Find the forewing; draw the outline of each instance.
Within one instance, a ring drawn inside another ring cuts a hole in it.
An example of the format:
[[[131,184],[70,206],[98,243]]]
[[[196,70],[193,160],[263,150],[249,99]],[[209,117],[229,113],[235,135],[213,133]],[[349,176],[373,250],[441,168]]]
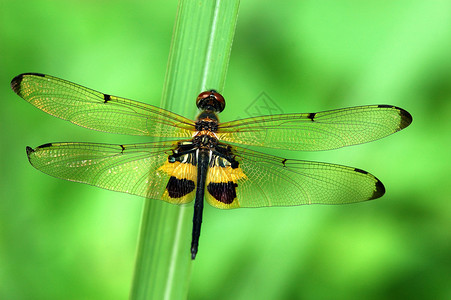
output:
[[[369,106],[361,106],[314,113],[288,114],[265,116],[244,119],[220,124],[218,134],[219,139],[224,141],[241,144],[291,150],[303,150],[308,151],[327,150],[374,141],[396,132],[408,126],[412,121],[411,115],[406,111],[396,106],[382,105],[371,105]]]
[[[86,128],[113,133],[159,137],[173,137],[186,138],[191,137],[194,129],[194,122],[188,119],[166,110],[150,105],[102,93],[56,77],[35,73],[27,73],[16,76],[11,82],[11,86],[14,92],[31,104],[47,113]]]
[[[285,206],[292,206],[308,204],[341,204],[359,202],[379,198],[385,193],[384,185],[375,177],[366,171],[350,167],[326,163],[297,160],[286,159],[238,147],[232,147],[235,158],[239,163],[239,171],[235,170],[234,174],[245,174],[234,177],[228,174],[228,178],[236,178],[236,198],[234,202],[226,205],[214,199],[210,194],[208,199],[210,204],[219,208]]]
[[[177,189],[182,189],[181,194],[185,197],[167,197],[166,189],[170,178],[178,175],[180,168],[167,170],[168,157],[176,146],[177,142],[156,142],[143,144],[125,145],[118,145],[87,143],[55,143],[42,145],[34,149],[27,147],[27,153],[30,163],[39,170],[49,175],[59,178],[77,182],[85,183],[110,190],[128,193],[148,198],[158,199],[177,204],[191,202],[195,193],[188,194],[185,187],[172,183],[172,192],[178,193]]]

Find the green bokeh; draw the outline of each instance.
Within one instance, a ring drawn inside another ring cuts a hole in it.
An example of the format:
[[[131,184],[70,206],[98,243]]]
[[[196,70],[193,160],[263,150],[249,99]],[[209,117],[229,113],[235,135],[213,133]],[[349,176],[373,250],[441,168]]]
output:
[[[407,109],[414,117],[413,124],[404,131],[380,141],[333,151],[314,153],[276,153],[287,157],[331,162],[362,168],[375,174],[386,186],[387,194],[379,200],[353,205],[250,209],[223,211],[206,207],[199,253],[194,265],[189,299],[352,299],[451,299],[451,189],[449,185],[451,116],[451,1],[257,1],[243,0],[225,90],[227,107],[221,118],[225,121],[248,116],[247,110],[262,102],[254,101],[263,91],[284,112],[310,112],[363,104],[393,104]],[[25,147],[60,141],[84,141],[118,143],[144,142],[148,139],[112,135],[86,130],[40,112],[15,95],[9,88],[10,79],[21,72],[41,72],[67,79],[105,92],[159,105],[177,3],[164,1],[0,1],[0,93],[3,105],[0,111],[1,148],[0,241],[0,299],[127,299],[130,287],[142,204],[141,198],[51,178],[33,169],[26,160]]]

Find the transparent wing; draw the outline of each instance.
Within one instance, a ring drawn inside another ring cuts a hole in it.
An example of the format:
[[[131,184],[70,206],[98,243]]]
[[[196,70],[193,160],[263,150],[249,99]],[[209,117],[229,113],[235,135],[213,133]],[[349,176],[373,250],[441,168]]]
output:
[[[30,163],[37,169],[49,175],[59,178],[77,182],[85,183],[110,190],[128,193],[148,198],[159,199],[176,204],[189,202],[194,198],[194,193],[188,197],[176,199],[164,196],[167,184],[170,177],[176,174],[177,170],[168,171],[163,166],[168,162],[168,156],[176,146],[177,142],[157,142],[144,144],[124,145],[118,145],[87,143],[55,143],[42,145],[34,149],[27,147],[27,153]]]
[[[286,159],[238,147],[232,147],[232,151],[241,169],[237,173],[243,172],[244,176],[234,176],[239,178],[236,182],[236,203],[227,205],[209,198],[209,203],[219,208],[254,207],[283,206],[292,206],[308,204],[341,204],[359,202],[379,198],[385,193],[385,188],[379,180],[368,172],[355,168],[326,163]]]
[[[113,133],[162,137],[173,137],[186,138],[191,137],[195,122],[166,110],[150,105],[102,93],[56,77],[35,73],[26,73],[17,76],[11,81],[11,86],[14,92],[31,104],[47,113],[86,128]]]
[[[255,117],[223,123],[219,125],[218,137],[224,141],[247,145],[292,150],[303,150],[307,151],[328,150],[373,141],[394,133],[408,126],[412,121],[411,115],[406,111],[396,106],[382,105],[372,105],[368,106],[361,106],[314,113],[288,114]]]

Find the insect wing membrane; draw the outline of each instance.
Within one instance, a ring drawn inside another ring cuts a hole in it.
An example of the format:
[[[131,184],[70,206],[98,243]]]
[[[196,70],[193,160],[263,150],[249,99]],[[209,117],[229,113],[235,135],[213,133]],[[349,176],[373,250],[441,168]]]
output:
[[[210,204],[219,208],[257,207],[280,206],[292,206],[308,204],[341,204],[359,202],[379,198],[385,193],[384,185],[375,177],[366,171],[350,167],[325,163],[286,159],[234,146],[232,148],[239,165],[234,175],[229,174],[221,176],[234,179],[221,181],[229,183],[228,187],[223,186],[224,193],[236,193],[236,199],[228,204],[223,201],[219,201],[220,197],[209,195],[207,199]]]
[[[157,142],[153,143],[130,145],[117,145],[86,143],[56,143],[42,145],[34,149],[27,147],[27,153],[30,163],[39,170],[49,175],[59,178],[77,182],[85,183],[110,190],[128,193],[148,198],[159,199],[176,204],[187,203],[193,200],[194,193],[187,193],[187,187],[173,182],[171,191],[178,195],[183,194],[184,197],[166,197],[167,188],[171,178],[179,176],[180,168],[168,168],[168,156],[176,145],[176,142]],[[178,189],[183,189],[179,194]]]
[[[31,104],[47,113],[86,128],[113,133],[133,135],[138,135],[159,137],[190,138],[194,129],[194,121],[188,119],[166,110],[147,104],[99,92],[65,80],[51,76],[37,73],[27,73],[16,76],[10,84],[14,92]]]
[[[306,151],[329,150],[373,141],[387,136],[405,128],[412,122],[412,116],[406,111],[396,106],[384,105],[370,105],[313,113],[288,114],[265,116],[244,119],[219,124],[218,138],[223,141],[247,145],[290,150],[302,150]]]

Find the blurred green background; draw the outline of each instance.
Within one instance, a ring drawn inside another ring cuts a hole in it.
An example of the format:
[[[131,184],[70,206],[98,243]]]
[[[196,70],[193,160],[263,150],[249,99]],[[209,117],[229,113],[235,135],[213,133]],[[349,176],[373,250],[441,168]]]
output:
[[[247,116],[244,108],[251,108],[262,91],[285,113],[311,112],[365,104],[390,104],[402,107],[414,115],[411,127],[390,137],[371,143],[333,151],[312,153],[278,152],[285,157],[331,162],[361,168],[375,174],[386,185],[387,193],[382,199],[353,205],[249,209],[222,211],[209,207],[205,210],[199,255],[193,265],[191,299],[451,299],[451,189],[449,184],[451,123],[451,1],[273,1],[247,0],[242,2],[225,91],[227,107],[221,118],[225,121]],[[13,93],[9,87],[10,80],[21,72],[39,72],[54,75],[104,92],[159,105],[177,5],[175,1],[0,1],[0,128],[1,132],[0,215],[0,299],[126,299],[130,290],[143,198],[56,179],[39,172],[30,166],[25,156],[25,147],[60,141],[83,141],[117,143],[146,142],[145,138],[120,136],[90,131],[52,117],[32,107]]]

